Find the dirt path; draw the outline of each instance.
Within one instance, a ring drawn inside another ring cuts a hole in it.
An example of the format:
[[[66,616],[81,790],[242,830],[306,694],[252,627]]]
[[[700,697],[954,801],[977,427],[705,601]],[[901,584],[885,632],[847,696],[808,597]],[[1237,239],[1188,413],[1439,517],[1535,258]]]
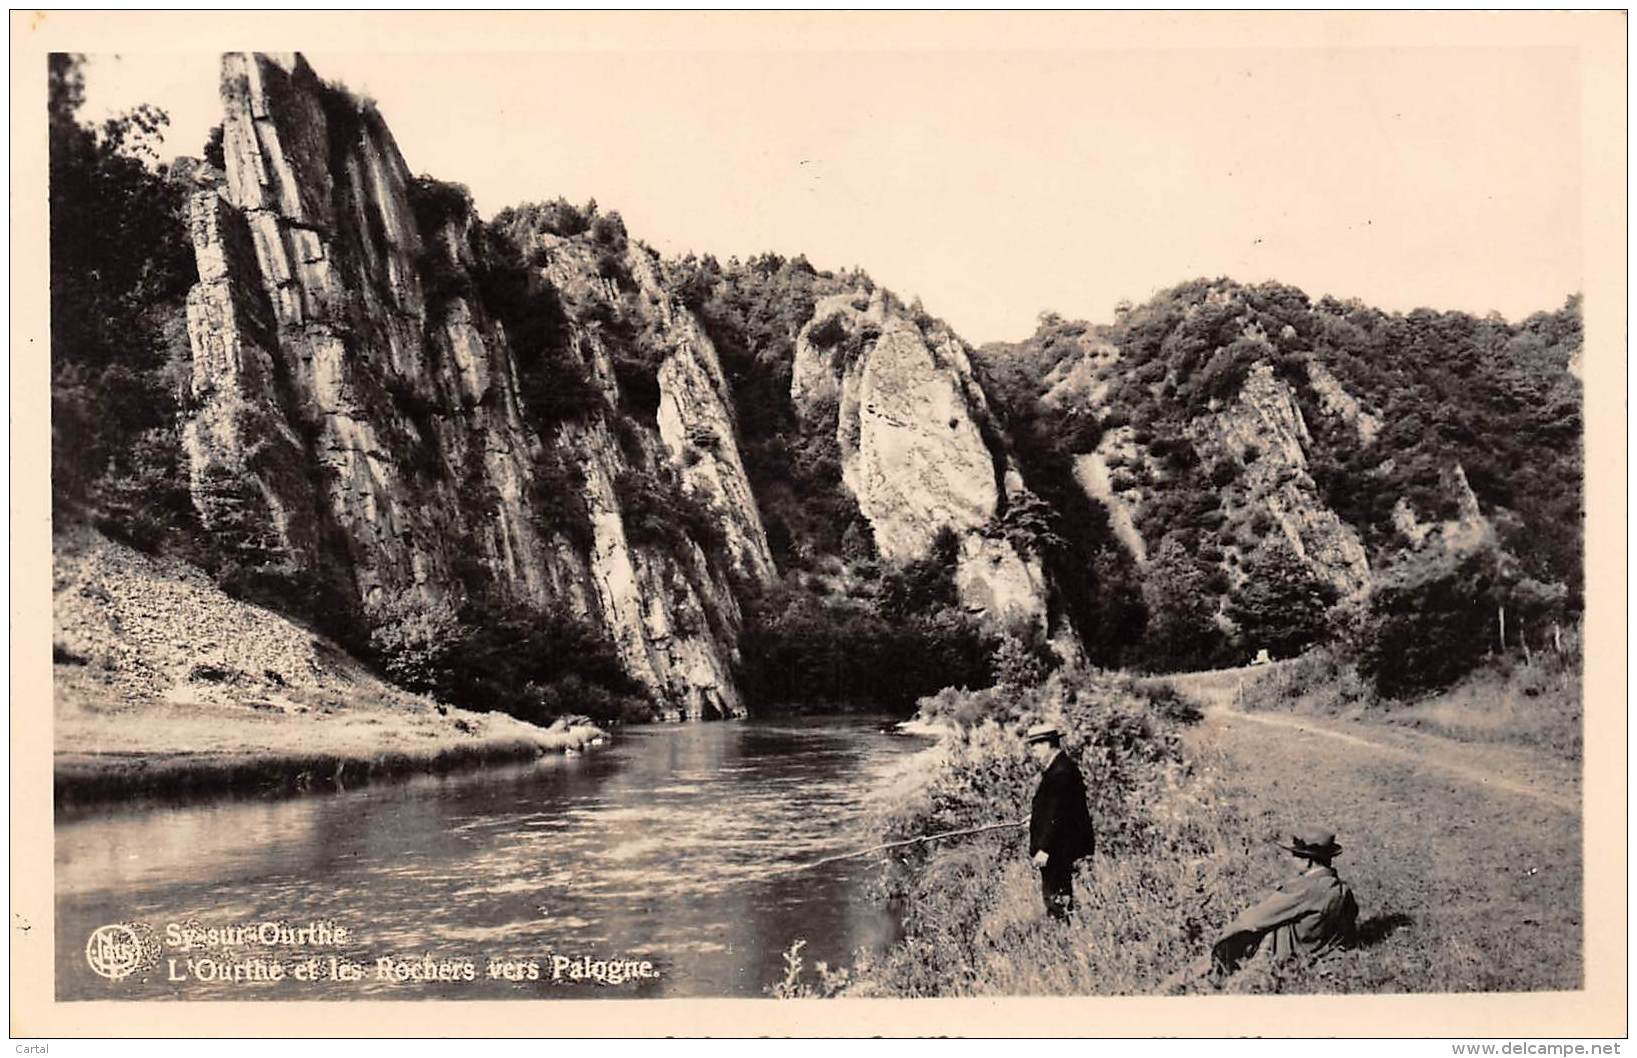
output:
[[[1248,723],[1280,728],[1297,734],[1337,740],[1360,750],[1364,755],[1397,758],[1425,770],[1441,772],[1489,789],[1534,798],[1577,815],[1581,809],[1579,765],[1554,756],[1507,744],[1464,742],[1404,727],[1347,718],[1322,718],[1304,714],[1244,711],[1238,708],[1239,690],[1243,681],[1277,669],[1280,662],[1271,667],[1221,670],[1165,678],[1172,686],[1200,704],[1212,724]]]
[[[1354,733],[1367,725],[1351,724],[1352,731],[1341,729],[1342,724],[1276,713],[1249,713],[1217,708],[1205,710],[1209,721],[1219,724],[1245,723],[1282,729],[1298,735],[1337,740],[1370,755],[1401,760],[1425,771],[1443,772],[1464,782],[1546,802],[1566,812],[1578,814],[1581,808],[1577,775],[1558,762],[1507,747],[1464,744],[1418,732],[1376,728],[1365,734]]]
[[[1336,865],[1358,895],[1368,945],[1332,968],[1344,990],[1414,991],[1579,988],[1582,970],[1580,802],[1578,769],[1516,747],[1466,743],[1385,725],[1233,710],[1234,672],[1184,677],[1177,686],[1203,705],[1206,718],[1189,735],[1196,758],[1223,780],[1224,793],[1257,833],[1277,836],[1303,824],[1334,829],[1346,851]],[[1270,884],[1289,871],[1289,858],[1270,847],[1265,865]]]

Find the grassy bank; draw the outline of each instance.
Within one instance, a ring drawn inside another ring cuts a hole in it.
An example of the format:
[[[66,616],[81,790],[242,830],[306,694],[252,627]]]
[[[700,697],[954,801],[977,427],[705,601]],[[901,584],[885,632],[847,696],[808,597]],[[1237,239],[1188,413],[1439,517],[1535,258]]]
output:
[[[1027,723],[1048,718],[1063,726],[1088,782],[1098,833],[1098,853],[1077,870],[1075,920],[1062,928],[1047,922],[1022,830],[915,847],[889,865],[888,886],[904,900],[905,938],[882,956],[864,954],[846,971],[804,965],[797,950],[775,994],[893,996],[1526,990],[1577,987],[1580,971],[1578,814],[1561,799],[1487,785],[1481,775],[1441,766],[1440,750],[1472,748],[1433,735],[1379,744],[1222,714],[1201,715],[1163,683],[1083,671],[1056,674],[1041,688],[944,693],[922,703],[929,721],[959,718],[957,733],[921,758],[916,776],[897,776],[884,828],[891,837],[910,837],[1026,816],[1038,775],[1017,735]],[[1269,840],[1311,819],[1336,828],[1348,850],[1339,865],[1360,903],[1360,945],[1310,966],[1275,967],[1264,957],[1222,983],[1205,974],[1210,943],[1236,913],[1295,870],[1295,863]]]
[[[270,611],[227,597],[197,570],[180,562],[144,555],[87,530],[57,538],[54,559],[54,660],[50,719],[53,731],[55,801],[60,808],[134,797],[274,792],[347,787],[387,777],[519,760],[583,747],[604,733],[581,718],[539,728],[501,713],[455,708],[387,685],[334,644]],[[15,716],[27,717],[36,704],[18,701]]]

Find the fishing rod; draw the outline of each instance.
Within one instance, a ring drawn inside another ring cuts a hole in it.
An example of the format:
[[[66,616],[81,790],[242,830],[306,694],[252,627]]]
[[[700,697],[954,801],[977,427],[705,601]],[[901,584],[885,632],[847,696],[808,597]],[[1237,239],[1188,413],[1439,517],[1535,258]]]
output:
[[[772,875],[798,872],[830,863],[859,858],[879,852],[936,840],[1027,826],[1029,819],[993,824],[926,835],[914,838],[889,842],[852,852],[828,856],[807,863],[786,866],[765,872]]]

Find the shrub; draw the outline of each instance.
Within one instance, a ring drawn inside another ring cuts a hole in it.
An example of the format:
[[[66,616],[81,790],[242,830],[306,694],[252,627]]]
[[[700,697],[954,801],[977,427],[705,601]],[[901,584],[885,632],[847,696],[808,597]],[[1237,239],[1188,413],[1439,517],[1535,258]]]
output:
[[[1239,626],[1241,647],[1247,650],[1267,649],[1276,658],[1291,657],[1315,643],[1328,639],[1331,633],[1330,610],[1339,597],[1334,586],[1316,577],[1308,566],[1284,544],[1277,542],[1258,551],[1245,568],[1246,580],[1227,605],[1226,614]]]
[[[669,466],[662,466],[655,472],[627,468],[615,480],[615,490],[627,536],[633,543],[675,548],[691,540],[709,556],[722,554],[727,546],[721,514],[709,500],[684,486]]]
[[[782,979],[767,988],[768,995],[778,999],[830,998],[842,993],[850,982],[851,972],[845,968],[831,969],[824,960],[814,964],[814,980],[810,983],[805,979],[806,963],[800,953],[807,943],[804,939],[798,939],[783,953],[784,975]]]
[[[201,155],[204,160],[218,169],[225,170],[226,166],[224,150],[224,127],[219,121],[209,130],[206,141],[201,150]]]
[[[1042,628],[1038,625],[1030,623],[1004,633],[996,647],[991,667],[998,687],[1014,689],[1032,687],[1042,683],[1056,666],[1056,658]]]
[[[923,704],[924,715],[945,717],[966,708],[991,715],[970,725],[964,737],[946,742],[917,786],[898,792],[880,822],[887,838],[902,839],[1025,818],[1039,775],[1019,736],[1026,724],[1048,718],[1066,731],[1065,748],[1078,759],[1086,779],[1098,835],[1097,869],[1081,877],[1082,900],[1094,909],[1067,928],[1041,924],[1038,874],[1027,862],[1022,828],[894,850],[887,885],[905,906],[904,940],[886,953],[852,967],[846,995],[925,996],[1147,991],[1197,953],[1218,909],[1199,896],[1219,888],[1219,871],[1243,860],[1204,791],[1187,788],[1177,729],[1191,714],[1175,708],[1175,695],[1106,673],[1076,669],[1057,673],[1039,687],[1013,694],[948,691]]]
[[[1032,492],[1024,491],[1008,499],[1004,511],[985,528],[986,535],[998,535],[1004,538],[1020,553],[1039,556],[1060,554],[1071,546],[1061,531],[1061,518],[1051,505]]]
[[[469,190],[462,184],[438,180],[423,174],[412,178],[406,189],[407,197],[418,228],[423,236],[429,238],[450,222],[460,221],[472,214],[473,208]]]
[[[808,335],[810,343],[821,348],[831,348],[837,346],[850,335],[845,312],[837,311],[809,328]]]
[[[449,258],[440,245],[427,245],[416,259],[417,270],[421,279],[427,310],[428,326],[437,326],[450,305],[454,300],[472,298],[477,288],[472,276],[464,267]]]
[[[941,607],[924,609],[905,616],[887,616],[869,601],[819,593],[788,579],[760,594],[747,607],[741,643],[740,683],[752,708],[818,703],[908,712],[918,698],[952,682],[973,687],[991,683],[990,661],[995,645],[990,635],[957,610]]]
[[[406,594],[378,604],[369,616],[372,626],[369,636],[370,644],[388,678],[408,690],[419,693],[432,692],[440,687],[447,667],[464,631],[457,608],[445,599],[427,603]]]
[[[616,210],[596,218],[590,225],[590,233],[593,241],[598,245],[606,248],[615,253],[623,253],[627,246],[628,238],[626,228],[620,215]]]
[[[545,232],[562,237],[573,237],[584,233],[589,229],[596,214],[595,201],[590,202],[584,207],[576,207],[560,197],[552,202],[531,203],[509,208],[496,215],[494,223],[496,227],[507,230],[529,230]]]
[[[1148,614],[1143,643],[1146,665],[1153,670],[1174,670],[1210,667],[1233,657],[1216,619],[1217,597],[1226,585],[1222,570],[1203,568],[1173,535],[1152,557],[1141,588]]]
[[[371,654],[388,677],[409,689],[470,710],[504,712],[542,726],[567,713],[584,713],[600,720],[617,720],[645,714],[649,707],[639,687],[626,675],[613,648],[603,635],[581,619],[561,612],[539,612],[506,605],[470,600],[458,606],[450,601],[406,597],[376,604],[369,615]]]
[[[950,527],[945,526],[938,531],[927,554],[885,574],[883,578],[881,596],[883,613],[889,617],[910,618],[954,606],[958,597],[954,577],[959,548],[959,539]]]
[[[841,363],[850,366],[859,360],[873,345],[879,339],[881,332],[878,326],[868,321],[863,321],[855,331],[851,332],[841,346]]]
[[[1500,575],[1497,552],[1489,546],[1463,556],[1441,553],[1408,557],[1376,586],[1352,644],[1361,674],[1370,679],[1378,692],[1389,697],[1401,697],[1445,687],[1476,667],[1495,638]]]
[[[593,537],[590,512],[586,504],[584,471],[579,465],[565,462],[557,448],[548,446],[536,463],[530,484],[530,509],[536,517],[536,528],[545,536],[560,532],[581,548],[590,548]]]
[[[622,254],[610,250],[605,250],[598,254],[596,263],[597,273],[600,277],[612,280],[621,288],[629,288],[634,284]]]
[[[663,393],[658,378],[659,363],[640,352],[622,352],[611,357],[622,405],[649,422],[656,422]]]

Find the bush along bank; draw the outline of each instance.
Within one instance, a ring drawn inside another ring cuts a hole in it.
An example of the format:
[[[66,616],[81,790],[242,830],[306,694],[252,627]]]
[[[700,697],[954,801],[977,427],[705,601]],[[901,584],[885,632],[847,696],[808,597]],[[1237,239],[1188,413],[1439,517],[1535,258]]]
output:
[[[1065,749],[1078,760],[1087,782],[1097,833],[1097,854],[1076,869],[1077,915],[1067,927],[1055,927],[1043,917],[1038,871],[1028,862],[1025,828],[953,842],[913,845],[887,867],[887,889],[904,907],[904,939],[881,956],[864,955],[846,974],[796,965],[776,987],[780,994],[845,994],[909,997],[1014,994],[1144,994],[1178,987],[1179,972],[1206,952],[1214,934],[1261,879],[1251,876],[1253,841],[1217,796],[1215,770],[1184,758],[1180,733],[1199,713],[1169,690],[1144,687],[1122,675],[1073,668],[1057,672],[1036,687],[1007,686],[976,692],[949,690],[922,701],[922,719],[955,727],[943,747],[929,754],[925,780],[887,812],[883,827],[893,840],[1026,817],[1040,771],[1028,760],[1020,733],[1030,722],[1052,720],[1065,731]]]

